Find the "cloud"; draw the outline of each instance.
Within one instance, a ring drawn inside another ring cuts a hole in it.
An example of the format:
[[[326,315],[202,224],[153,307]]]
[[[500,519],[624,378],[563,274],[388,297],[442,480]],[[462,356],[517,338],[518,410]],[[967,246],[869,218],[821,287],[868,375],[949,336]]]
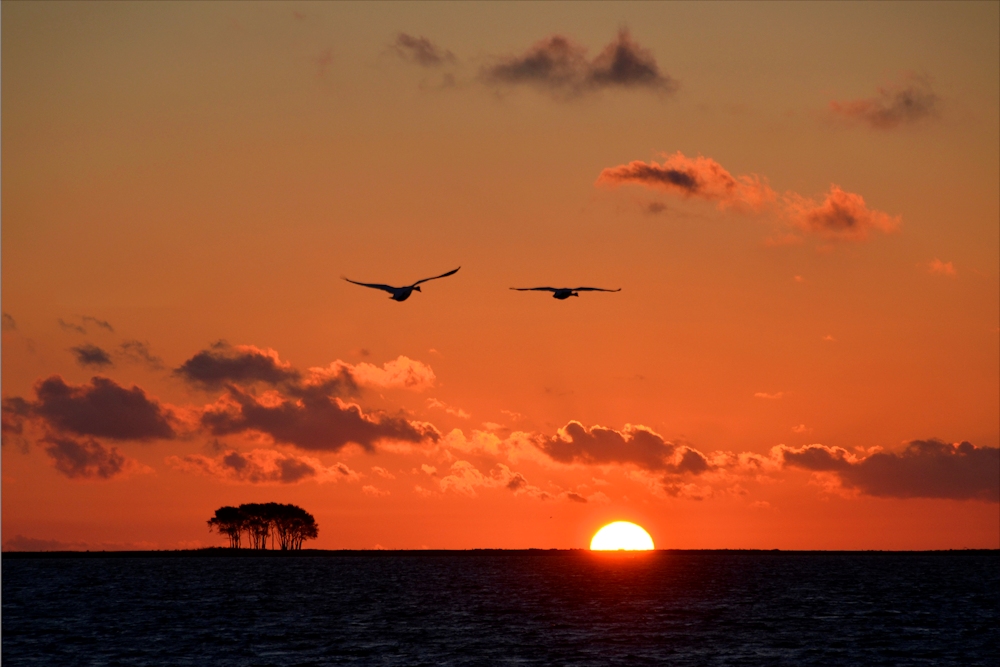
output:
[[[534,444],[538,436],[522,431],[516,431],[503,438],[494,433],[473,429],[469,437],[460,429],[453,429],[444,436],[441,441],[444,446],[466,454],[486,455],[494,457],[503,457],[512,463],[524,459],[530,459],[542,462],[550,461]]]
[[[248,431],[255,431],[267,434],[276,442],[295,445],[307,450],[336,451],[353,442],[368,451],[373,451],[375,443],[385,440],[419,443],[428,440],[436,442],[440,436],[437,430],[429,424],[408,421],[399,417],[365,415],[357,405],[344,403],[339,399],[316,393],[309,393],[296,400],[289,400],[273,394],[259,399],[231,384],[226,396],[204,410],[201,417],[201,424],[215,436]]]
[[[448,63],[456,63],[456,58],[451,51],[439,47],[424,36],[416,37],[400,32],[390,47],[403,59],[426,67],[436,67]]]
[[[537,499],[547,499],[552,496],[537,487],[530,485],[522,474],[514,471],[504,464],[497,464],[489,474],[484,474],[468,461],[460,460],[453,463],[448,474],[439,481],[439,486],[442,492],[452,491],[464,495],[472,497],[477,495],[476,488],[506,488],[518,495],[526,494]]]
[[[259,382],[275,385],[299,379],[299,373],[286,362],[281,362],[277,352],[271,349],[262,349],[249,345],[230,346],[226,341],[218,341],[208,349],[200,352],[183,363],[174,373],[189,382],[207,388],[219,388],[229,383],[248,384]]]
[[[57,321],[62,329],[66,331],[70,331],[78,333],[85,334],[86,330],[82,326],[72,323],[64,321],[61,317]]]
[[[363,493],[372,497],[384,497],[392,494],[387,490],[381,490],[374,486],[370,485],[366,485],[361,488]]]
[[[145,467],[119,453],[116,447],[107,448],[92,438],[84,441],[79,441],[65,437],[51,436],[42,439],[45,451],[53,461],[56,469],[71,479],[108,479]]]
[[[51,540],[29,537],[19,534],[4,541],[3,546],[3,551],[60,551],[69,550],[78,545],[64,542],[57,540]]]
[[[780,391],[772,394],[764,392],[757,392],[753,395],[757,398],[765,399],[770,400],[775,400],[780,399],[784,396],[784,392]]]
[[[89,316],[82,316],[80,321],[93,323],[99,327],[103,328],[110,332],[114,332],[114,329],[110,323],[106,321],[102,320]]]
[[[69,349],[74,353],[77,363],[84,367],[90,366],[99,367],[105,367],[113,365],[110,355],[105,351],[99,347],[86,342],[85,344],[75,347]]]
[[[564,97],[572,97],[587,92],[613,88],[645,88],[668,94],[677,89],[677,82],[661,72],[651,52],[635,43],[627,30],[622,29],[611,43],[592,61],[587,60],[586,49],[563,35],[553,35],[538,42],[521,55],[503,58],[482,70],[481,76],[488,84],[531,85]]]
[[[2,315],[2,331],[15,331],[17,327],[15,320],[9,313],[3,312]]]
[[[827,239],[860,241],[866,239],[870,231],[876,230],[888,233],[898,231],[902,221],[900,216],[893,216],[877,210],[869,209],[860,195],[844,191],[838,185],[832,185],[822,204],[794,193],[787,193],[785,197],[786,210],[794,226],[804,231],[815,233]]]
[[[435,375],[430,366],[404,356],[400,356],[395,360],[387,362],[380,368],[365,361],[349,368],[351,373],[358,385],[383,388],[404,388],[418,391],[433,387],[436,379]]]
[[[154,369],[163,369],[162,359],[152,354],[150,351],[148,343],[137,340],[126,340],[120,344],[119,349],[120,354],[130,361],[137,363],[143,363]]]
[[[232,483],[271,484],[291,484],[310,480],[324,482],[343,480],[358,481],[359,475],[344,464],[339,462],[327,468],[316,458],[283,453],[272,449],[255,449],[245,453],[229,450],[216,457],[210,457],[201,455],[173,456],[166,459],[168,464],[176,469],[208,476]]]
[[[821,202],[787,191],[780,199],[764,178],[756,174],[734,176],[713,159],[702,156],[690,158],[678,152],[667,156],[662,163],[637,161],[603,169],[594,184],[615,187],[626,184],[635,184],[684,198],[698,198],[716,203],[719,209],[731,208],[744,212],[763,212],[769,209],[775,210],[784,223],[802,232],[812,233],[829,240],[862,241],[874,230],[890,233],[899,230],[902,216],[894,216],[868,207],[860,195],[845,191],[833,183]],[[797,234],[778,236],[770,241],[771,246],[802,242]]]
[[[609,44],[604,49],[591,64],[587,76],[588,82],[595,87],[631,86],[657,89],[672,93],[678,86],[677,82],[668,76],[661,73],[653,55],[649,50],[641,47],[632,40],[628,30],[623,29],[618,32],[616,40]]]
[[[436,399],[430,398],[426,400],[429,407],[442,409],[447,413],[463,419],[470,419],[471,415],[463,410],[444,403]]]
[[[554,436],[539,440],[538,447],[554,460],[564,463],[575,463],[589,465],[632,464],[646,470],[679,474],[684,473],[699,474],[711,468],[707,459],[697,450],[671,443],[647,427],[628,424],[621,431],[599,426],[588,429],[579,422],[571,421]]]
[[[23,398],[17,397],[4,398],[0,412],[0,433],[2,433],[2,444],[5,445],[13,441],[26,446],[28,444],[22,438],[24,422],[31,416],[31,404]]]
[[[940,99],[932,90],[929,80],[925,77],[910,76],[903,84],[897,84],[878,88],[876,97],[843,102],[830,101],[830,109],[834,114],[847,119],[862,122],[875,129],[888,130],[907,124],[912,124],[927,118],[937,116]]]
[[[395,476],[390,472],[384,468],[377,466],[371,468],[372,472],[386,479],[395,479]]]
[[[911,441],[901,453],[877,452],[865,457],[858,457],[841,448],[816,444],[798,448],[779,446],[776,450],[782,457],[784,464],[814,471],[835,473],[843,486],[877,497],[908,498],[940,498],[960,500],[972,499],[990,502],[1000,502],[1000,448],[977,447],[967,442],[950,444],[936,439]]]
[[[953,277],[957,274],[952,262],[943,262],[937,258],[935,258],[926,265],[929,273],[936,275],[941,275],[949,277]]]
[[[54,375],[35,384],[36,401],[21,403],[30,416],[39,418],[56,431],[121,440],[136,440],[171,439],[177,436],[172,425],[173,413],[154,399],[149,398],[142,389],[133,385],[129,390],[107,378],[96,376],[91,379],[90,384],[68,385],[60,376]]]
[[[764,179],[755,174],[735,177],[714,160],[706,157],[689,158],[679,152],[667,156],[662,163],[636,161],[602,170],[596,182],[600,185],[618,186],[624,184],[637,184],[684,197],[695,197],[716,203],[720,209],[731,208],[757,211],[776,200],[777,196]]]
[[[436,379],[433,369],[428,365],[401,355],[397,359],[386,362],[381,367],[365,362],[354,365],[338,360],[325,367],[314,367],[309,369],[310,374],[306,384],[312,386],[323,386],[327,383],[336,381],[341,384],[387,389],[398,388],[420,391],[433,387]]]

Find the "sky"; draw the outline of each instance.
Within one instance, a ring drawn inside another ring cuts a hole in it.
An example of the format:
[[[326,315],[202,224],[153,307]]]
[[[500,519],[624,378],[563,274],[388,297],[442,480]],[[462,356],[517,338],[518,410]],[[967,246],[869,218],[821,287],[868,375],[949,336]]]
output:
[[[601,525],[621,519],[641,524],[659,548],[900,549],[1000,548],[1000,3],[2,3],[2,543],[4,549],[179,549],[228,544],[205,524],[221,506],[270,501],[300,505],[316,517],[320,536],[305,546],[329,549],[585,548]],[[405,300],[342,280],[402,286],[458,268]],[[620,288],[557,300],[537,286]]]

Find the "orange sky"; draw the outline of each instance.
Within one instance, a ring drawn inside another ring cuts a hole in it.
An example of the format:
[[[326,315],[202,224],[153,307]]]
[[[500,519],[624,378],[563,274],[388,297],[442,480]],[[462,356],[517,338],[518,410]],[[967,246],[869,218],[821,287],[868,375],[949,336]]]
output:
[[[2,258],[4,442],[2,452],[3,548],[171,548],[225,544],[204,523],[220,505],[273,501],[303,505],[320,525],[319,548],[584,548],[601,524],[620,519],[642,524],[660,548],[898,549],[1000,547],[1000,7],[995,3],[217,4],[2,3]],[[403,304],[339,278],[400,285],[459,267],[458,274],[428,283]],[[622,288],[568,299],[508,289],[549,285]]]

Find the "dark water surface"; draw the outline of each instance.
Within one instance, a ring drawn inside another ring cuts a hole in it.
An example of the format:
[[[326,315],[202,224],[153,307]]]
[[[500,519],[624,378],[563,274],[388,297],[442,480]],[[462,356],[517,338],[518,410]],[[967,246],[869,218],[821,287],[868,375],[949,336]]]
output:
[[[658,552],[634,555],[563,551],[477,552],[335,552],[282,558],[148,554],[59,558],[4,554],[2,565],[2,659],[4,666],[35,665],[974,665],[1000,665],[1000,554],[996,552]]]

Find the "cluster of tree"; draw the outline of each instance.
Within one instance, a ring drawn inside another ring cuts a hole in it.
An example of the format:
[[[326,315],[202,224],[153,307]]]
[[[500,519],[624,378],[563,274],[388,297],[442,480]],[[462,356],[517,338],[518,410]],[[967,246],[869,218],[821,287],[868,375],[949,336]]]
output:
[[[207,521],[210,532],[214,529],[230,538],[230,548],[242,548],[242,535],[246,533],[248,547],[252,549],[267,549],[268,537],[271,541],[271,549],[275,549],[275,540],[281,550],[300,550],[305,539],[315,539],[318,535],[318,527],[313,516],[297,505],[273,503],[251,503],[243,504],[238,507],[226,506],[217,509],[213,518]]]

